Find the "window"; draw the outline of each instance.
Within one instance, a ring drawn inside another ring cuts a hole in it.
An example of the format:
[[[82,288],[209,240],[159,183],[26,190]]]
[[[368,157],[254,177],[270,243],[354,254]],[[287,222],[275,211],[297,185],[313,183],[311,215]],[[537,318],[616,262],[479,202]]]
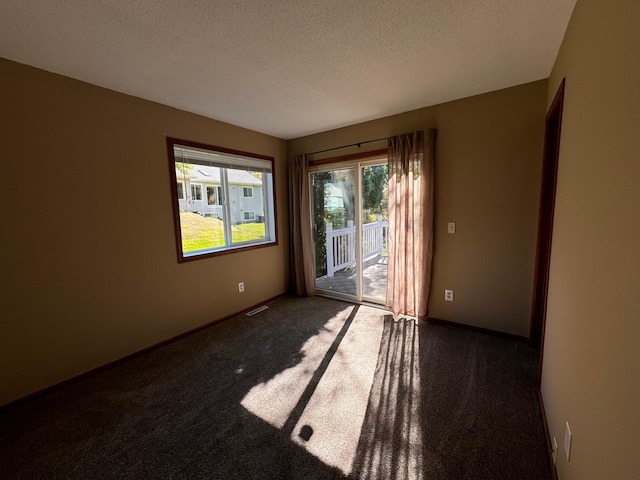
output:
[[[167,142],[172,188],[176,244],[179,262],[189,261],[244,249],[268,246],[277,244],[275,217],[275,204],[273,178],[274,172],[274,162],[272,157],[247,153],[169,138]],[[207,202],[179,202],[184,190],[183,183],[191,191],[191,200],[203,200],[203,192]]]
[[[222,200],[221,202],[222,197],[221,186],[206,186],[207,198],[207,205],[222,205]]]
[[[184,199],[184,184],[181,182],[177,182],[177,195],[178,199]]]
[[[191,199],[194,200],[202,200],[202,187],[201,185],[197,185],[191,184]]]

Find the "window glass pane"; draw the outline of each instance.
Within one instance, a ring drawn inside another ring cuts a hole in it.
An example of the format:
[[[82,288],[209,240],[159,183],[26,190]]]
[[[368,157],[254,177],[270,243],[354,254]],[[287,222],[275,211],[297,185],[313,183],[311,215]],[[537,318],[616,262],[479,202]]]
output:
[[[357,296],[358,269],[356,248],[357,234],[355,225],[356,213],[356,172],[354,168],[342,168],[328,171],[311,173],[312,217],[312,233],[315,247],[316,287],[319,289],[332,291],[353,296]]]
[[[210,205],[220,205],[220,201],[218,191],[219,191],[219,187],[212,186],[208,186],[206,187],[207,195],[207,204]]]
[[[270,174],[261,172],[232,169],[227,169],[231,203],[237,206],[236,210],[232,209],[232,229],[231,234],[233,243],[237,243],[261,239],[265,238],[264,207],[263,183]]]
[[[210,194],[220,187],[213,185],[204,185],[207,198],[203,199],[203,185],[192,183],[195,181],[220,182],[220,168],[200,166],[187,163],[176,164],[176,176],[180,175],[184,180],[190,184],[189,191],[191,192],[189,198],[185,200],[179,198],[180,219],[182,246],[183,253],[187,254],[204,249],[213,249],[225,246],[225,236],[220,207],[209,202]],[[183,183],[179,182],[179,186]]]
[[[184,199],[184,193],[183,184],[182,182],[178,182],[177,185],[177,194],[179,199]]]

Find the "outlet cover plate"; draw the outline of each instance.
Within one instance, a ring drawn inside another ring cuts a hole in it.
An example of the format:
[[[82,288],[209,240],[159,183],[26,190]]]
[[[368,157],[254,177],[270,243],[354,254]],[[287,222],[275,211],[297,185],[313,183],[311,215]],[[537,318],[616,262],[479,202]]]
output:
[[[571,460],[570,459],[571,444],[572,438],[572,433],[568,422],[566,422],[565,434],[564,443],[564,448],[566,455],[567,461]]]
[[[554,466],[558,465],[557,464],[557,459],[558,447],[557,438],[555,437],[553,437],[552,453],[552,457]]]
[[[445,290],[445,301],[452,302],[454,301],[454,291],[452,290]]]
[[[456,223],[454,222],[448,222],[448,233],[453,234],[457,233],[456,232]]]

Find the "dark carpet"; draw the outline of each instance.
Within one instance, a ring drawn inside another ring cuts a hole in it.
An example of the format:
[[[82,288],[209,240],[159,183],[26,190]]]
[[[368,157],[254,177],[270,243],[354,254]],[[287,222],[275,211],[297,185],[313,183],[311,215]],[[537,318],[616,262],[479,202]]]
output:
[[[0,412],[0,479],[108,478],[299,479],[490,479],[545,480],[551,478],[536,393],[537,352],[518,341],[443,325],[394,320],[381,310],[320,298],[282,298],[270,304],[268,310],[252,317],[239,316],[20,405]]]

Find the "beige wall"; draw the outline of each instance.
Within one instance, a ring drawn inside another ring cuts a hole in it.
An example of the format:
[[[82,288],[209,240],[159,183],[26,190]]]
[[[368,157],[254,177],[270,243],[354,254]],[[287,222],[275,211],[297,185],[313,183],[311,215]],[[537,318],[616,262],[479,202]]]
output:
[[[550,102],[562,78],[566,76],[566,84],[552,250],[542,384],[543,395],[551,434],[562,445],[566,420],[574,432],[571,458],[568,463],[561,446],[558,458],[558,473],[561,480],[640,479],[640,270],[640,3],[636,0],[578,0],[549,83],[548,98]]]
[[[528,335],[531,305],[544,120],[547,80],[528,84],[293,140],[288,143],[290,154],[310,152],[431,127],[438,128],[435,169],[435,223],[433,277],[428,316],[524,336]],[[444,302],[444,289],[454,289],[454,303]],[[456,221],[457,234],[446,234],[448,221]],[[370,149],[385,148],[385,142],[360,147]],[[354,149],[340,150],[337,154],[353,153]]]
[[[0,405],[284,292],[288,281],[288,240],[285,156],[285,141],[0,59],[0,176],[1,260],[0,383]],[[176,257],[165,135],[276,157],[278,233],[280,245],[178,265]],[[237,293],[238,281],[246,282],[246,294]]]

